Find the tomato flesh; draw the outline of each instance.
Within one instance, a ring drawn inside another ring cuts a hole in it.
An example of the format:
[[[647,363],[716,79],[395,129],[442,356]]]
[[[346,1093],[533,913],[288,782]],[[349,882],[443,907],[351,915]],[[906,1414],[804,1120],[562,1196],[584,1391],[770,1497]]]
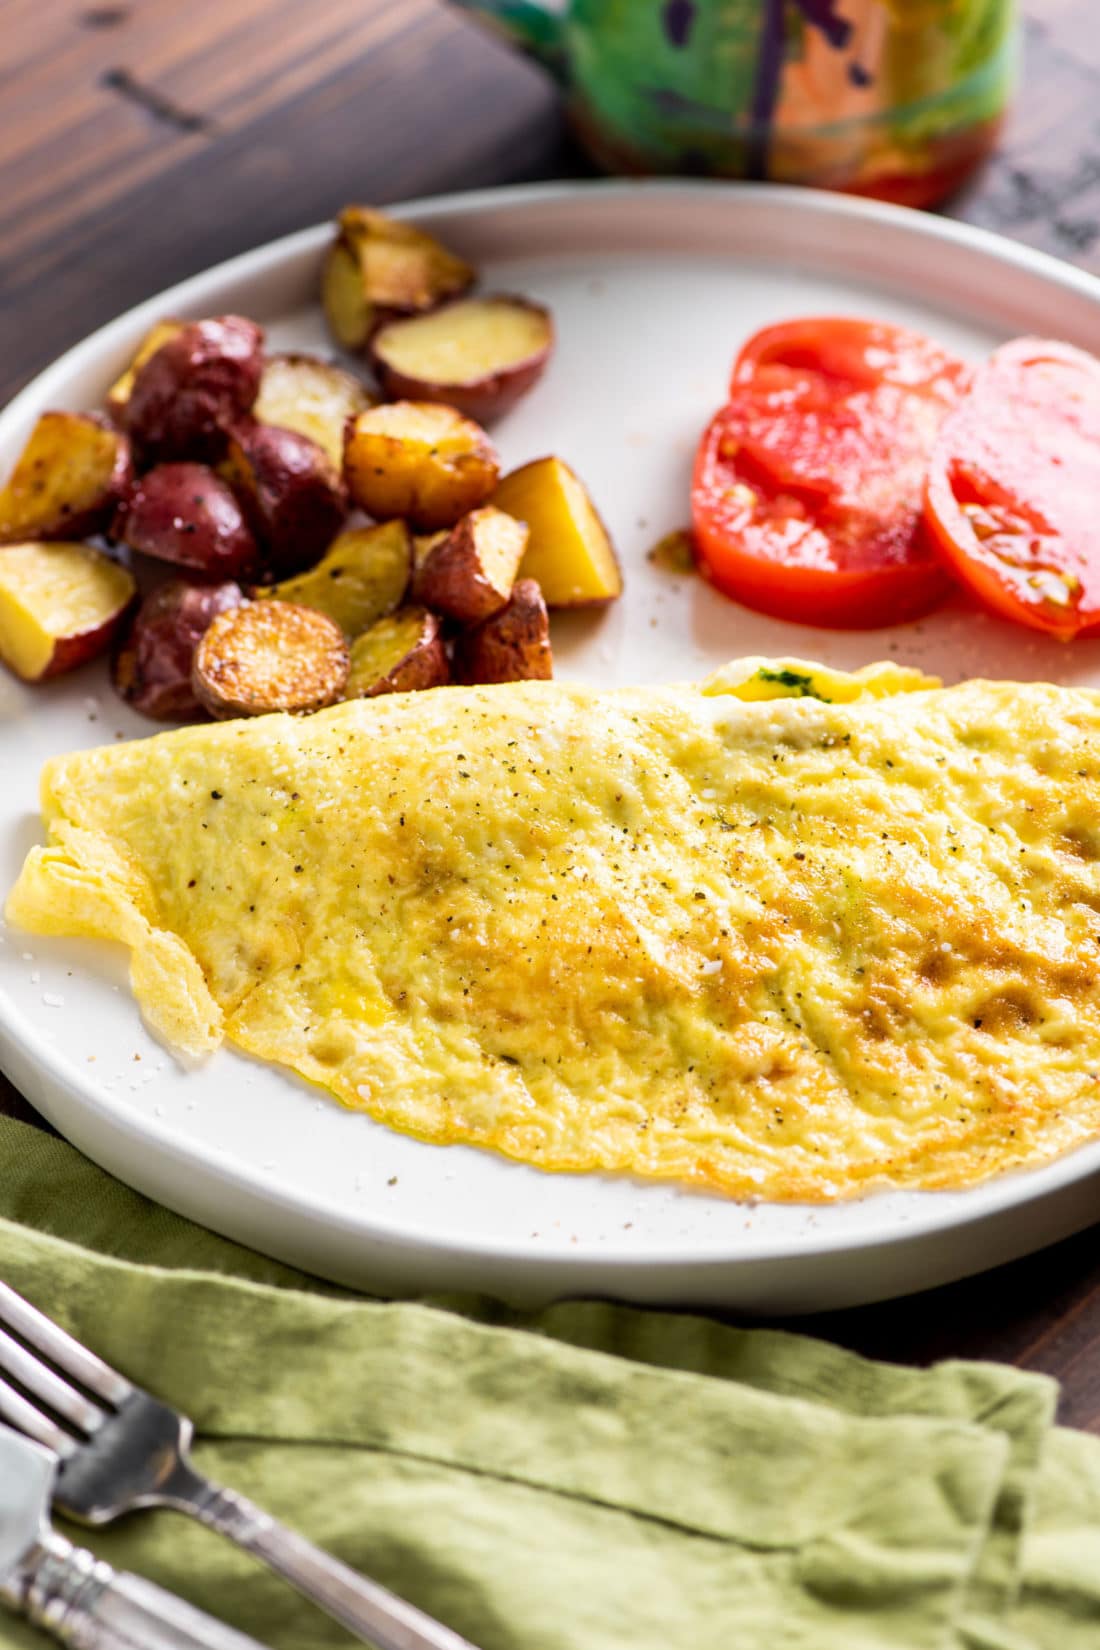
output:
[[[1100,537],[1096,527],[1100,494],[1100,360],[1067,344],[1019,338],[997,350],[977,375],[970,393],[944,422],[931,463],[925,497],[925,517],[947,563],[984,604],[1008,618],[1063,638],[1100,633]]]
[[[881,626],[926,611],[942,594],[948,581],[921,517],[926,466],[944,416],[957,402],[970,376],[965,365],[920,335],[878,323],[841,319],[801,321],[766,329],[749,340],[735,363],[729,401],[712,419],[697,450],[692,491],[693,523],[697,552],[706,574],[720,589],[748,605],[785,618],[834,627]]]

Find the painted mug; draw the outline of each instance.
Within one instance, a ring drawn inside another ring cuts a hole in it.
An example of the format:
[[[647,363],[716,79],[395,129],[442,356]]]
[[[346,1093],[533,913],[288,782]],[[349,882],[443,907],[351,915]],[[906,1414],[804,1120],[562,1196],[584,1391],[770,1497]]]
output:
[[[929,204],[956,187],[992,146],[1014,80],[1015,0],[544,0],[452,0],[538,59],[563,84],[571,124],[599,164],[615,172],[705,174],[813,184],[873,194],[914,204]]]

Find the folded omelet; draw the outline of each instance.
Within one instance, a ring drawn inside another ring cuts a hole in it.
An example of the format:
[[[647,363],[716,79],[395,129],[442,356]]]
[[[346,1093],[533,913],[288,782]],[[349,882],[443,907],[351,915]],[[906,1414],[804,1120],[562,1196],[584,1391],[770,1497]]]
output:
[[[170,1043],[194,1055],[223,1039],[299,1073],[347,1105],[430,1142],[483,1145],[544,1169],[634,1172],[766,1199],[829,1200],[874,1186],[953,1187],[1048,1158],[1100,1133],[1100,693],[1041,685],[974,681],[950,688],[887,664],[850,676],[793,661],[744,660],[701,684],[600,692],[557,683],[443,689],[347,703],[303,719],[279,715],[188,729],[52,760],[42,781],[49,845],[32,851],[6,907],[11,921],[38,933],[100,936],[131,948],[133,987],[149,1024]]]

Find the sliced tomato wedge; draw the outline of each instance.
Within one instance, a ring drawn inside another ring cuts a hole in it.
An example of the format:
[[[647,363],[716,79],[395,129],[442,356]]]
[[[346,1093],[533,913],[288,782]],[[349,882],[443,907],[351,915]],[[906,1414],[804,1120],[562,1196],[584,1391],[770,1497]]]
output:
[[[926,518],[948,564],[983,603],[1003,616],[1063,638],[1100,633],[1100,360],[1065,343],[1023,337],[998,349],[976,376],[971,391],[942,426],[930,468],[925,497]]]
[[[708,426],[697,450],[692,491],[694,539],[704,572],[720,589],[748,605],[789,619],[836,627],[882,626],[926,611],[942,594],[948,581],[923,524],[921,510],[926,468],[941,422],[960,397],[970,377],[966,365],[919,334],[885,324],[847,319],[815,319],[765,329],[748,341],[735,363],[729,401]]]

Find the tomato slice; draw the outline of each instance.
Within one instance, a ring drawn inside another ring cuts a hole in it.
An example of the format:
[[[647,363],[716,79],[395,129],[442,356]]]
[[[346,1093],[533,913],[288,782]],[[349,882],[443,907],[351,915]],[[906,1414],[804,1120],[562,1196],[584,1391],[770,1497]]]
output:
[[[1023,337],[998,349],[976,376],[970,393],[943,424],[930,467],[925,499],[926,518],[947,562],[983,603],[1003,616],[1063,638],[1100,633],[1100,539],[1096,527],[1100,494],[1100,360],[1065,343]]]
[[[945,414],[957,403],[971,375],[966,365],[919,334],[885,324],[847,319],[808,319],[765,329],[747,342],[735,363],[729,401],[713,418],[699,444],[691,490],[696,550],[706,575],[723,591],[748,605],[785,618],[841,628],[884,625],[925,612],[942,594],[948,581],[922,521],[921,505],[928,460]]]

